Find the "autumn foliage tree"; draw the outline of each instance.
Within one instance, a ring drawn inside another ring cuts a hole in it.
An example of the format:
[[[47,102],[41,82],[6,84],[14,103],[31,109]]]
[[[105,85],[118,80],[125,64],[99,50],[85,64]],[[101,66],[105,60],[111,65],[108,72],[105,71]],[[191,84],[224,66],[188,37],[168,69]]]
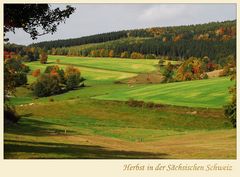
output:
[[[120,57],[123,58],[129,58],[129,54],[128,51],[125,51],[121,53]]]
[[[81,74],[79,69],[72,66],[68,66],[65,70],[65,77],[66,83],[66,87],[68,90],[72,90],[78,87],[80,83],[81,79],[80,81],[81,77],[80,78]]]
[[[114,57],[114,52],[115,51],[111,50],[109,52],[109,57]]]
[[[40,75],[41,71],[40,69],[37,69],[33,71],[32,74],[33,77],[38,77]]]
[[[202,62],[200,59],[194,57],[190,57],[189,59],[183,62],[180,66],[177,71],[176,78],[177,81],[180,81],[195,80],[207,78],[207,75],[203,69]]]
[[[44,51],[42,51],[40,55],[40,63],[42,64],[46,64],[47,62],[48,56],[46,52]]]
[[[45,74],[40,75],[37,80],[35,84],[34,85],[33,90],[35,95],[39,97],[41,97],[53,95],[59,93],[60,93],[61,89],[60,82],[59,78],[55,75],[52,75],[48,73],[43,73]]]
[[[140,53],[136,52],[132,52],[130,57],[133,59],[143,59],[144,57],[144,55]]]

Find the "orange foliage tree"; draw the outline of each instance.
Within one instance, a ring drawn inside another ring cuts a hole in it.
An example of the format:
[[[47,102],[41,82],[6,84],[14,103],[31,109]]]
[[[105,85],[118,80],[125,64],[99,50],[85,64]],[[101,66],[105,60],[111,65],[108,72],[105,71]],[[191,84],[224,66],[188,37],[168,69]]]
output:
[[[37,69],[33,71],[32,74],[33,77],[38,77],[40,75],[41,71],[40,69]]]

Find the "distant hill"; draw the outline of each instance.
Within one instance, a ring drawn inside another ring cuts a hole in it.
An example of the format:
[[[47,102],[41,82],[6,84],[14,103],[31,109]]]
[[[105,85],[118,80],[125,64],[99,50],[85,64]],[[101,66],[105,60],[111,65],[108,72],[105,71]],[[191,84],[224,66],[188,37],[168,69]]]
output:
[[[162,56],[167,56],[178,60],[187,58],[191,56],[202,57],[207,56],[218,63],[221,63],[222,59],[229,55],[236,55],[236,20],[231,21],[214,22],[203,24],[166,27],[156,27],[143,29],[129,30],[99,34],[78,38],[61,40],[49,41],[32,44],[29,46],[44,48],[49,51],[49,54],[60,55],[88,56],[105,57],[119,57],[124,56],[124,58],[131,57],[131,53],[136,52],[141,54],[146,58],[147,55]]]

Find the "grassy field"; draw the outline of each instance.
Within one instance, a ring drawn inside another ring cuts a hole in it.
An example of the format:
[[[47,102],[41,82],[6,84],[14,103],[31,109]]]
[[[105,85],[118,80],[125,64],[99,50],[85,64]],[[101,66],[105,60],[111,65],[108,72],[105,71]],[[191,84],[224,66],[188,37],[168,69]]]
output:
[[[231,128],[231,124],[224,116],[222,106],[227,103],[230,98],[228,94],[228,87],[232,84],[228,78],[220,78],[198,81],[194,81],[164,84],[138,84],[134,85],[122,84],[115,84],[116,81],[133,77],[140,73],[145,73],[158,70],[156,60],[105,59],[56,56],[50,56],[48,65],[57,64],[55,59],[60,59],[59,65],[63,68],[70,64],[79,68],[83,77],[87,79],[85,83],[86,87],[58,95],[36,99],[28,89],[24,87],[17,88],[16,96],[10,102],[16,106],[16,110],[21,117],[17,125],[6,124],[4,131],[4,158],[145,158],[194,159],[198,158],[221,159],[231,159],[236,158],[236,130]],[[156,108],[150,108],[145,106],[137,107],[131,106],[125,102],[130,98],[146,101],[167,104]],[[27,63],[32,70],[40,68],[42,72],[47,65],[41,65],[37,62]],[[36,79],[29,75],[29,84]]]
[[[193,107],[218,108],[220,108],[226,104],[230,101],[229,95],[226,89],[234,84],[228,78],[213,78],[215,79],[193,81],[172,83],[168,84],[163,84],[147,85],[149,86],[144,85],[139,87],[133,87],[116,93],[114,91],[106,95],[94,97],[98,99],[111,100],[117,100],[126,101],[130,98],[138,100],[142,100],[147,102],[151,102],[165,104]]]

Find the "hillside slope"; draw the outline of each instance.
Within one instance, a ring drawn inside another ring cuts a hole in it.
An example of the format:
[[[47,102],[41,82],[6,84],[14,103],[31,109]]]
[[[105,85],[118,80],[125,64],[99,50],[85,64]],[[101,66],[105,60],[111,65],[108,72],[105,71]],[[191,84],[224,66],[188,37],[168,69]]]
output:
[[[48,50],[49,54],[58,55],[106,57],[120,57],[124,54],[125,59],[129,57],[131,53],[136,52],[143,54],[147,59],[149,54],[153,54],[157,56],[167,56],[178,60],[190,57],[190,56],[201,57],[207,56],[217,63],[221,64],[228,55],[236,55],[236,20],[232,21],[216,22],[194,25],[166,27],[158,27],[142,29],[121,31],[94,35],[73,39],[60,40],[43,42],[30,45],[32,47],[40,47]]]

